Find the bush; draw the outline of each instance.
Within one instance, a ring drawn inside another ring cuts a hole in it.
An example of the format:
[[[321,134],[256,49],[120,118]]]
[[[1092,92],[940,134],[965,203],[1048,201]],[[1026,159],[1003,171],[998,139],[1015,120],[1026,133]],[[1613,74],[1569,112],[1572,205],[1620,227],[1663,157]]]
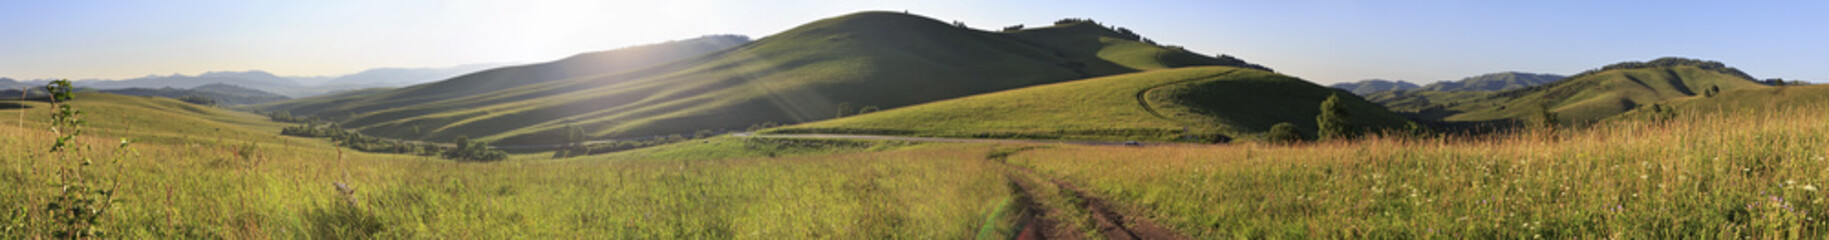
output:
[[[1265,133],[1264,138],[1266,141],[1274,143],[1291,143],[1303,140],[1304,138],[1297,130],[1297,126],[1292,123],[1285,122],[1281,122],[1272,126],[1269,131]]]

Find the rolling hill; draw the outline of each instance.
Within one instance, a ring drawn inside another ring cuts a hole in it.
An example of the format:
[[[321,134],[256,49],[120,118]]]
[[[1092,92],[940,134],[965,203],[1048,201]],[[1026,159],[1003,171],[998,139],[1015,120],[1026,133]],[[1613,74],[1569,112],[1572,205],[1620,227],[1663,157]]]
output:
[[[472,96],[516,86],[540,83],[576,77],[613,73],[649,67],[727,49],[750,41],[747,37],[734,35],[719,35],[581,54],[551,62],[489,69],[435,82],[393,90],[380,91],[372,90],[355,91],[251,107],[255,109],[275,111],[283,110],[304,115],[317,115],[321,117],[344,117],[391,108]]]
[[[1369,79],[1356,82],[1346,82],[1329,85],[1329,87],[1348,91],[1358,95],[1366,95],[1378,92],[1398,90],[1407,90],[1420,88],[1421,86],[1405,81],[1400,80]]]
[[[101,92],[124,95],[139,96],[152,96],[170,98],[177,98],[189,96],[195,96],[208,98],[220,105],[237,105],[254,104],[285,100],[290,99],[285,96],[228,84],[216,83],[187,89],[165,88],[152,89],[148,88],[136,88],[100,90]]]
[[[1565,76],[1550,74],[1540,74],[1517,72],[1499,72],[1464,78],[1456,81],[1443,81],[1426,85],[1418,89],[1418,91],[1500,91],[1518,89],[1551,83],[1565,78]]]
[[[1566,124],[1595,121],[1625,112],[1641,106],[1672,100],[1703,95],[1713,87],[1723,91],[1768,88],[1743,72],[1718,62],[1678,58],[1661,58],[1648,62],[1623,62],[1584,72],[1550,84],[1499,92],[1458,92],[1424,91],[1375,94],[1367,98],[1400,112],[1409,112],[1411,116],[1424,119],[1451,122],[1517,121],[1533,117],[1546,107]]]
[[[1375,105],[1348,94],[1287,76],[1268,72],[1229,67],[1187,67],[1119,75],[1010,90],[768,130],[772,133],[850,133],[923,136],[1112,140],[1138,140],[1171,141],[1190,136],[1203,142],[1224,141],[1235,138],[1253,139],[1273,125],[1282,122],[1294,123],[1307,134],[1313,136],[1320,103],[1332,93],[1344,96],[1354,125],[1364,128],[1400,128],[1408,121]]]
[[[291,109],[294,114],[345,115],[344,126],[355,127],[367,134],[397,138],[443,140],[464,136],[511,143],[557,143],[560,129],[576,125],[597,139],[639,138],[711,130],[736,130],[764,122],[797,123],[833,118],[843,111],[872,107],[885,109],[1042,84],[1155,69],[1208,65],[1239,64],[1181,49],[1142,42],[1140,37],[1087,21],[1065,21],[1054,26],[1006,32],[989,32],[947,24],[926,17],[890,12],[864,12],[815,21],[732,49],[650,67],[583,75],[553,75],[533,70],[526,75],[559,76],[547,81],[513,81],[527,78],[483,78],[508,71],[501,68],[450,80],[345,100],[304,99],[297,102],[331,102],[335,104],[274,104],[268,110]],[[411,129],[424,129],[423,134],[412,134]]]

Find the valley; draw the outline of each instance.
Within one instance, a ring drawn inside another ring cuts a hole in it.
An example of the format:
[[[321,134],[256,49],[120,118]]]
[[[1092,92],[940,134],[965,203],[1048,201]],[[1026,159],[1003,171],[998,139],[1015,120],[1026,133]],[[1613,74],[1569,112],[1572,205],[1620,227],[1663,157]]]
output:
[[[0,218],[0,239],[251,239],[1229,239],[1817,238],[1829,231],[1829,159],[1829,86],[1761,79],[1724,62],[1683,57],[1625,60],[1569,75],[1508,71],[1428,83],[1378,79],[1328,84],[1236,57],[1162,43],[1128,28],[1086,18],[1064,18],[1047,25],[981,29],[907,12],[863,11],[816,19],[760,38],[723,34],[633,45],[520,65],[473,65],[434,69],[379,69],[337,78],[305,79],[323,86],[365,86],[331,93],[260,71],[147,77],[138,82],[3,80],[18,87],[0,94]],[[114,88],[162,80],[186,86]],[[231,75],[256,80],[213,82]]]

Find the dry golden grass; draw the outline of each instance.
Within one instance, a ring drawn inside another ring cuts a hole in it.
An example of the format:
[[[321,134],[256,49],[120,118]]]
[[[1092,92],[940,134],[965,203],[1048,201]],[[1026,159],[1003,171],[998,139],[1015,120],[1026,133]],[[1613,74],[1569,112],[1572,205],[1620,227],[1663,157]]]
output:
[[[1828,186],[1829,162],[1823,161],[1829,142],[1829,107],[1817,105],[1682,117],[1668,122],[1630,121],[1612,122],[1588,129],[1536,130],[1485,138],[1373,138],[1356,141],[1287,146],[1249,144],[1213,147],[1077,147],[1045,149],[1015,154],[1009,160],[1086,186],[1141,213],[1201,238],[1239,236],[1332,237],[1421,237],[1482,238],[1565,237],[1704,238],[1748,236],[1776,237],[1804,235],[1821,236],[1829,205],[1818,188]]]

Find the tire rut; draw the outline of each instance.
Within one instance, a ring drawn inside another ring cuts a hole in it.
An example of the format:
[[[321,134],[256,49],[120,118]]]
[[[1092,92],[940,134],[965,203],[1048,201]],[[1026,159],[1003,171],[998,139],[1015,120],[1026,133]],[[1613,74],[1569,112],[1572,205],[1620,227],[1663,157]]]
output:
[[[1019,175],[1034,176],[1064,191],[1070,197],[1080,199],[1076,207],[1088,210],[1100,235],[1107,239],[1189,239],[1174,231],[1156,224],[1145,218],[1131,218],[1114,209],[1104,199],[1096,197],[1070,183],[1038,174],[1031,169],[1005,161],[1008,154],[986,159],[1007,167],[1006,178],[1017,186],[1021,198],[1032,199],[1035,194],[1030,192],[1038,189],[1029,182],[1019,180]],[[1023,229],[1018,239],[1078,239],[1082,237],[1069,233],[1063,234],[1058,230],[1059,224],[1047,216],[1057,216],[1056,210],[1032,200],[1024,201],[1028,209]]]

